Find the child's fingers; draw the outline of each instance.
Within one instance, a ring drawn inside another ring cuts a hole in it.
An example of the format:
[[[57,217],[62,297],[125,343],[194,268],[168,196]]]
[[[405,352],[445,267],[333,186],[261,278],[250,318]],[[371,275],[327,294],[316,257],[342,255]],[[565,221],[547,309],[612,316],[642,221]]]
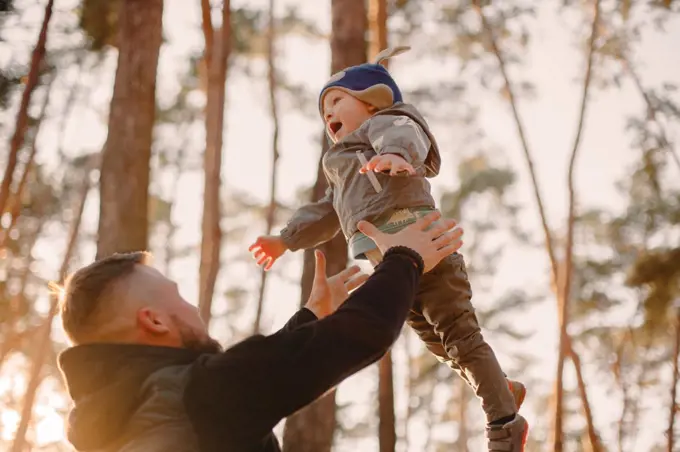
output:
[[[375,166],[374,171],[376,172],[380,172],[391,169],[392,164],[391,166],[391,161],[387,159],[380,159],[376,165]]]
[[[414,175],[416,174],[414,169],[413,168],[409,163],[404,162],[402,163],[392,167],[392,169],[390,173],[391,176],[395,176],[402,172],[406,172],[410,175]]]
[[[375,156],[360,169],[360,173],[363,174],[370,171],[377,171],[375,166],[379,165],[382,160],[382,156],[378,155],[376,156]]]
[[[268,256],[268,260],[265,266],[264,267],[264,271],[269,271],[272,267],[276,259],[269,257]]]
[[[261,265],[271,259],[269,255],[263,254],[257,261],[257,265]]]

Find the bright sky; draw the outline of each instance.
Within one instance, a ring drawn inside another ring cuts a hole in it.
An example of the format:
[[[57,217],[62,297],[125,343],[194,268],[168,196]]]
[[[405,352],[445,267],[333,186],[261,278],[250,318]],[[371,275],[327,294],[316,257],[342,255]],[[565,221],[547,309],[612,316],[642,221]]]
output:
[[[580,17],[559,12],[547,1],[530,27],[532,42],[520,75],[536,84],[537,99],[521,102],[521,111],[532,148],[545,203],[553,226],[561,227],[566,210],[566,168],[575,130],[584,57],[576,46],[574,28]],[[579,205],[618,208],[621,204],[613,183],[624,176],[636,154],[630,148],[631,137],[623,132],[628,116],[640,112],[642,101],[627,79],[620,90],[594,91],[589,109],[578,168]],[[228,190],[245,191],[264,204],[269,188],[271,126],[268,115],[266,83],[264,77],[251,77],[234,70],[229,77],[223,175]],[[279,199],[292,204],[299,190],[312,184],[316,175],[320,123],[316,117],[305,117],[286,108],[287,100],[281,108],[282,124]],[[187,53],[199,53],[203,47],[199,3],[182,0],[165,0],[164,33],[168,43],[163,47],[159,65],[158,96],[162,104],[170,101],[179,87],[177,76],[187,70]],[[493,145],[501,150],[498,159],[515,167],[520,176],[516,197],[526,208],[521,221],[538,234],[538,218],[512,117],[506,103],[495,94],[480,91],[473,93],[480,109],[480,124]],[[109,58],[103,75],[89,74],[83,82],[97,81],[88,103],[82,104],[66,126],[66,146],[71,154],[99,149],[106,138],[106,113],[113,83],[115,58]],[[548,286],[547,262],[541,250],[530,251],[510,245],[500,259],[492,291],[474,302],[485,307],[510,288],[526,286],[532,292],[544,291]],[[671,44],[680,42],[680,19],[668,22],[665,34],[647,31],[635,53],[645,86],[659,87],[663,81],[680,82],[680,62]],[[304,84],[313,96],[327,78],[330,56],[327,42],[290,38],[279,44],[278,63],[291,80]],[[553,381],[557,330],[553,299],[546,299],[540,306],[522,314],[521,323],[537,330],[532,340],[521,345],[540,360],[529,375],[541,381],[540,393],[546,392]],[[267,288],[263,331],[278,329],[295,310],[298,302],[301,252],[281,258]],[[239,284],[249,291],[247,310],[236,322],[247,331],[252,321],[258,277],[255,265],[230,262],[229,257],[243,252],[264,226],[259,224],[248,231],[243,242],[226,236],[229,244],[216,294],[216,312],[224,312],[224,291]],[[414,50],[391,61],[393,75],[402,87],[410,88],[457,77],[455,64],[438,62],[423,56],[428,42],[428,31],[416,32],[411,43]],[[179,181],[181,195],[173,217],[181,228],[177,243],[199,244],[202,175],[185,174]],[[353,404],[344,411],[359,423],[373,410],[371,398],[377,384],[375,367],[366,370],[339,386],[338,402]],[[443,172],[433,183],[437,194],[456,185],[455,156],[470,150],[456,148],[462,126],[439,121],[431,124],[444,152]],[[609,426],[620,412],[617,399],[595,383],[597,376],[591,368],[585,371],[597,423],[607,442],[616,440]],[[179,281],[183,295],[190,300],[197,299],[198,259],[197,255],[175,262],[171,274]],[[326,32],[330,30],[330,1],[279,0],[278,9],[282,14],[286,5],[305,5],[300,11]],[[406,408],[403,340],[394,348],[398,416]],[[54,162],[57,119],[44,126],[38,141],[40,162]],[[47,278],[54,276],[62,255],[51,241],[35,251]],[[48,416],[40,428],[41,441],[49,441],[61,431],[60,419],[48,415],[50,405],[65,403],[54,397],[38,407]],[[665,413],[661,423],[650,417],[646,436],[641,434],[635,451],[649,450],[650,441],[660,437],[665,426]],[[377,450],[376,439],[341,441],[334,450]],[[511,366],[505,352],[517,344],[494,342],[494,330],[484,332],[506,366]],[[97,195],[87,205],[87,231],[97,230]],[[530,423],[544,425],[549,422],[535,411],[530,392],[525,411]],[[30,30],[12,36],[17,45],[33,45],[37,32]],[[213,334],[228,343],[238,339],[226,333],[224,322],[213,322]],[[80,258],[84,263],[95,257],[93,244],[84,244]],[[234,8],[245,4],[266,8],[265,0],[232,1]],[[421,435],[411,434],[411,451],[422,450]],[[5,411],[0,421],[7,426],[15,422],[15,414]],[[194,151],[199,160],[203,130],[198,130]],[[32,18],[39,26],[44,2],[39,3]],[[79,2],[63,0],[56,5],[63,11]],[[63,103],[65,91],[54,95],[55,103]],[[263,61],[253,65],[258,75],[263,74]],[[9,56],[0,48],[0,65]],[[62,108],[56,104],[49,112],[56,115]],[[70,15],[62,12],[55,16],[63,20]],[[411,433],[423,424],[414,421]],[[567,364],[569,383],[573,381],[570,368]],[[160,189],[166,194],[170,188],[162,185]],[[30,1],[17,1],[19,8]]]

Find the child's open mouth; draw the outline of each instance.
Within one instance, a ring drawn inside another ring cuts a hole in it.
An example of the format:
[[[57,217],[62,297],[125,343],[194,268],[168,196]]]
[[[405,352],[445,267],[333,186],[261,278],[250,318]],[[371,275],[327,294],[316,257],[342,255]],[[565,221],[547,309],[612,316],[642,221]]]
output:
[[[339,132],[342,127],[342,123],[340,122],[334,122],[336,121],[329,123],[329,128],[333,135],[337,135],[338,131]]]

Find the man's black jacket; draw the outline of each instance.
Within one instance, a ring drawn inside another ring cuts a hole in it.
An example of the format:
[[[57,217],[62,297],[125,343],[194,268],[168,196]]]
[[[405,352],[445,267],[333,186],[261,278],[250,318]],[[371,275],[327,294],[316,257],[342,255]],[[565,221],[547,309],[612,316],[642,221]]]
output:
[[[185,349],[128,344],[93,344],[76,346],[65,351],[59,357],[60,367],[75,405],[68,418],[67,437],[78,451],[155,452],[167,451],[180,452],[273,452],[281,450],[272,430],[278,422],[314,400],[349,376],[378,360],[396,340],[414,300],[422,267],[411,251],[397,248],[387,251],[383,262],[365,284],[351,295],[336,312],[320,320],[310,311],[304,308],[297,312],[280,331],[268,336],[253,336],[218,354],[202,354]]]

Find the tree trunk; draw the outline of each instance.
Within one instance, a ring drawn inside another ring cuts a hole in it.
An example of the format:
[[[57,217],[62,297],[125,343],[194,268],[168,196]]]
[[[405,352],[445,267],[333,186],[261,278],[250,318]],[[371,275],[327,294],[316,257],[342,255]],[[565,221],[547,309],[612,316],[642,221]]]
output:
[[[413,390],[415,383],[414,367],[413,363],[414,359],[413,349],[412,349],[409,331],[407,330],[404,334],[404,346],[406,358],[406,380],[405,389],[407,400],[407,405],[404,420],[404,432],[403,436],[404,450],[408,452],[410,449],[410,441],[409,426],[413,413],[413,409],[411,401],[414,393]]]
[[[368,11],[368,17],[370,36],[368,55],[371,60],[381,51],[387,47],[388,43],[387,17],[388,17],[386,0],[369,0]]]
[[[202,221],[201,255],[199,273],[199,307],[200,315],[207,324],[211,320],[212,300],[220,262],[220,254],[222,239],[220,198],[221,172],[226,84],[231,32],[230,1],[224,0],[222,8],[222,26],[218,31],[210,24],[204,23],[203,27],[206,38],[206,61],[208,68],[208,74],[206,116],[206,148],[204,156],[204,207]],[[204,12],[202,18],[206,19],[205,0],[202,4]]]
[[[468,452],[468,442],[469,434],[467,422],[467,409],[469,398],[469,386],[460,378],[457,383],[459,390],[459,397],[458,401],[459,409],[459,414],[458,437],[456,442],[457,450],[460,452]]]
[[[28,123],[28,109],[32,94],[37,85],[40,71],[46,49],[47,32],[53,9],[54,0],[48,0],[40,33],[35,47],[33,51],[30,68],[16,120],[15,130],[10,143],[8,158],[2,182],[0,185],[0,218],[5,211],[9,196],[15,168],[18,160],[18,153],[24,141],[25,133]]]
[[[5,244],[17,222],[21,211],[23,193],[28,182],[29,178],[33,171],[37,149],[36,143],[51,95],[52,91],[52,85],[56,76],[52,75],[50,79],[40,113],[34,126],[33,135],[31,139],[28,161],[25,163],[22,175],[16,190],[8,199],[6,211],[10,214],[10,222],[7,228],[3,228],[0,224],[0,250],[4,248]]]
[[[562,380],[564,356],[577,357],[567,333],[567,322],[564,313],[568,306],[568,292],[571,284],[563,279],[567,275],[571,276],[571,244],[566,245],[568,250],[565,254],[569,261],[567,265],[561,266],[557,259],[554,247],[552,234],[547,221],[547,216],[544,208],[531,153],[517,106],[517,102],[506,68],[505,59],[497,43],[494,32],[477,0],[474,6],[480,17],[486,35],[499,65],[499,69],[504,80],[509,101],[531,179],[534,194],[544,234],[546,250],[549,258],[551,273],[551,286],[556,296],[560,326],[560,343],[556,384],[555,389],[556,397],[553,436],[554,451],[559,452],[563,451],[562,406],[562,397],[563,393]],[[588,88],[592,59],[593,47],[596,29],[596,23],[599,19],[599,0],[596,0],[595,13],[590,44],[587,81],[584,85],[584,98],[582,104],[582,115],[579,121],[579,126],[572,156],[572,160],[578,149]],[[587,398],[582,392],[581,399],[585,412],[591,412]],[[570,219],[567,226],[573,228],[573,196],[570,200]],[[580,360],[573,361],[575,366],[579,366],[576,373],[580,373]],[[589,425],[587,430],[596,432],[594,425]],[[600,450],[597,442],[592,445],[595,451]],[[567,238],[573,242],[573,229],[572,239]]]
[[[675,321],[675,341],[673,355],[673,373],[671,379],[671,392],[667,436],[667,452],[674,452],[674,428],[675,418],[678,411],[677,398],[677,391],[678,381],[680,378],[679,362],[680,354],[680,310],[678,310]]]
[[[269,235],[274,225],[276,209],[276,195],[278,175],[277,167],[279,158],[279,122],[276,93],[277,93],[277,82],[275,58],[275,49],[276,35],[274,13],[274,0],[269,0],[269,22],[267,34],[267,50],[268,78],[270,113],[273,127],[272,140],[272,164],[270,176],[270,187],[269,200],[266,217],[266,226],[265,235]],[[264,296],[267,279],[267,272],[261,270],[256,316],[254,322],[253,331],[255,334],[259,332],[264,300]]]
[[[37,343],[36,354],[32,360],[32,366],[23,403],[20,421],[10,452],[23,452],[26,444],[26,435],[31,420],[34,403],[40,384],[43,380],[42,369],[52,347],[51,336],[53,320],[57,313],[58,297],[53,296],[47,316],[37,332]],[[90,188],[90,166],[88,165],[83,179],[83,183],[76,210],[76,214],[70,229],[69,237],[60,269],[58,279],[60,283],[64,280],[77,242],[85,205]]]
[[[379,388],[378,392],[379,396],[379,448],[380,452],[394,452],[396,447],[396,436],[394,402],[393,373],[393,366],[391,358],[391,351],[388,351],[384,357],[379,362]]]
[[[103,150],[100,177],[100,212],[97,245],[97,259],[119,252],[144,251],[148,245],[148,190],[150,175],[150,158],[155,115],[156,72],[161,42],[163,0],[123,0],[120,6],[119,23],[119,46],[118,63],[109,116],[107,140]]]
[[[563,448],[563,399],[564,395],[563,378],[564,361],[567,356],[571,356],[579,379],[579,387],[588,425],[587,427],[593,452],[598,452],[600,448],[599,440],[595,431],[581,371],[580,361],[574,350],[568,333],[573,267],[573,247],[574,237],[576,197],[575,180],[575,164],[580,148],[583,127],[588,101],[594,55],[600,15],[600,0],[594,0],[594,12],[589,43],[589,49],[583,85],[579,118],[568,170],[568,190],[569,196],[567,233],[564,257],[563,274],[558,279],[558,288],[560,295],[558,299],[560,329],[559,352],[556,375],[556,397],[554,425],[554,448],[556,452],[561,452]]]
[[[288,418],[284,426],[283,448],[284,452],[330,452],[335,428],[335,391],[332,391]],[[332,0],[331,5],[332,22],[331,51],[331,74],[347,67],[366,62],[366,46],[367,14],[364,0]],[[343,270],[347,264],[347,244],[341,233],[334,238],[319,247],[327,257],[327,273],[331,275]],[[305,250],[304,255],[303,272],[301,280],[301,305],[306,302],[311,290],[314,273],[315,262],[313,250]],[[324,134],[322,152],[317,170],[317,179],[313,189],[312,201],[320,199],[324,194],[327,187],[327,183],[322,167],[321,158],[326,150],[328,141]]]
[[[378,362],[379,372],[378,390],[379,420],[379,452],[394,452],[396,447],[396,419],[394,407],[393,366],[390,351]],[[368,53],[371,60],[382,50],[388,46],[387,27],[387,7],[386,0],[369,0],[368,9],[368,21],[370,33],[369,49]],[[387,60],[382,64],[387,67]]]
[[[283,452],[331,452],[336,424],[335,389],[315,401],[287,418],[284,425],[283,440]],[[344,269],[347,264],[347,246],[343,236],[340,234],[331,240],[319,246],[326,256],[327,262],[327,274],[332,275]],[[304,250],[303,269],[301,280],[301,294],[300,307],[305,304],[311,291],[314,276],[315,260],[313,250]],[[317,179],[313,188],[311,201],[315,201],[323,197],[327,187],[327,183],[320,158],[317,170]],[[328,150],[327,141],[324,134],[322,154]]]
[[[576,373],[578,390],[583,405],[588,437],[591,448],[590,447],[591,452],[600,452],[602,448],[599,437],[595,428],[592,411],[588,399],[586,385],[583,376],[581,363],[579,355],[574,352],[573,345],[569,336],[567,336],[568,344],[568,353],[574,365]]]

